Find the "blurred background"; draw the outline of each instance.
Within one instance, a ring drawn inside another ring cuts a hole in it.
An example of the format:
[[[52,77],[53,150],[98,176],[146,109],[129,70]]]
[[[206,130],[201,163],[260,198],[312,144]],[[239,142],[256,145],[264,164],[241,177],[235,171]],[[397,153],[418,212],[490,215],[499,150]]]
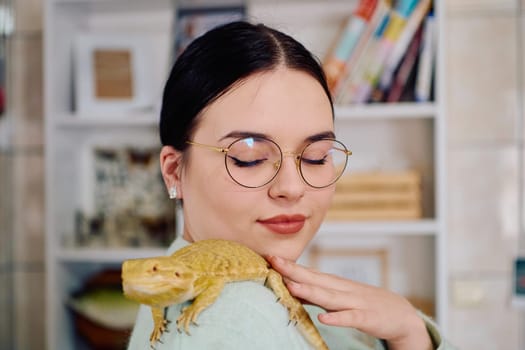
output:
[[[244,18],[271,24],[297,37],[319,57],[333,78],[338,136],[354,151],[347,173],[337,188],[336,200],[321,231],[304,258],[303,263],[389,288],[404,295],[417,307],[436,318],[448,339],[461,349],[525,349],[524,280],[513,276],[521,271],[520,253],[525,257],[524,159],[525,1],[499,0],[369,1],[261,0],[243,1],[95,0],[0,0],[0,349],[123,349],[137,307],[121,298],[118,266],[127,258],[162,254],[180,227],[158,174],[156,126],[161,88],[173,60],[200,31],[225,21]],[[360,28],[353,46],[340,58],[338,48],[349,22]],[[380,22],[389,15],[400,16],[407,30],[380,32]],[[391,67],[390,84],[376,86],[362,79],[369,71],[382,78],[387,67]],[[399,48],[397,61],[380,50],[385,37]]]

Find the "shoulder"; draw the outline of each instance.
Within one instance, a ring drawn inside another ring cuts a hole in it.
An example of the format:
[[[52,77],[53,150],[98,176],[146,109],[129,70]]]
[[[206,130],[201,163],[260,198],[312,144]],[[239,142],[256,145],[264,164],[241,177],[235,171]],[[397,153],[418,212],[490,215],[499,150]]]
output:
[[[226,284],[220,296],[213,306],[202,313],[203,320],[215,320],[215,316],[222,319],[239,318],[237,317],[255,318],[254,322],[269,321],[273,324],[277,325],[282,324],[287,325],[289,320],[287,311],[282,305],[277,302],[277,298],[272,291],[261,284],[255,282],[247,281]]]
[[[296,328],[289,323],[287,310],[277,302],[276,297],[271,290],[258,283],[249,281],[245,282],[228,283],[215,303],[210,306],[199,315],[197,321],[198,326],[190,326],[190,334],[176,332],[176,321],[184,305],[175,305],[168,308],[167,318],[170,322],[167,333],[163,334],[162,339],[163,344],[158,344],[155,349],[195,349],[199,348],[228,349],[309,349],[308,345]],[[151,319],[151,315],[141,313],[135,326],[129,349],[143,349],[144,341],[138,340],[145,337],[135,336],[135,333],[146,333],[148,338],[152,328],[152,322],[143,320],[145,318]],[[134,347],[135,343],[140,345]]]
[[[276,297],[271,290],[258,283],[247,281],[226,284],[218,300],[211,306],[200,314],[198,321],[199,325],[195,331],[196,337],[200,334],[210,337],[216,342],[213,348],[220,349],[229,349],[234,348],[245,349],[249,347],[253,349],[276,349],[280,348],[295,349],[308,349],[307,344],[295,327],[289,324],[288,312],[282,305],[278,303]]]

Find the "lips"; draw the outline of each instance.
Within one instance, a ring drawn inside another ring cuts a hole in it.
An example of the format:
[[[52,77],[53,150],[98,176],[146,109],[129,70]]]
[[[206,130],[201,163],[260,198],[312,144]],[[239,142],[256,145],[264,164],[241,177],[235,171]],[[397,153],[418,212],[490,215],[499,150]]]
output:
[[[303,228],[306,219],[305,216],[297,214],[298,215],[280,215],[266,219],[262,220],[258,220],[258,222],[273,232],[279,234],[291,234],[299,232]]]

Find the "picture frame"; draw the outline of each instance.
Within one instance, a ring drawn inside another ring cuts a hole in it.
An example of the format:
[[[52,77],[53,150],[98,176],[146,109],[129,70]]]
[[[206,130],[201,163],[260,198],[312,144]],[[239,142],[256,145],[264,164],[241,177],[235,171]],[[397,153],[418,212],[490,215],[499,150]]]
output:
[[[158,162],[161,145],[143,134],[130,132],[125,137],[117,138],[107,135],[98,135],[85,141],[82,146],[82,154],[78,161],[79,172],[81,176],[78,210],[75,220],[76,243],[84,246],[102,244],[109,246],[165,246],[171,242],[176,232],[176,221],[173,202],[169,200]]]
[[[107,33],[79,33],[74,40],[73,64],[74,68],[74,108],[76,113],[83,117],[90,117],[115,113],[125,113],[130,111],[154,109],[154,83],[152,78],[152,50],[148,36],[139,34]]]
[[[122,160],[128,150],[149,158],[148,168],[141,168],[153,176],[159,176],[159,180],[156,184],[155,192],[162,191],[158,194],[167,196],[162,183],[160,171],[158,164],[158,155],[161,147],[152,135],[146,135],[137,131],[128,133],[117,137],[105,134],[95,135],[85,140],[81,146],[81,157],[79,157],[77,165],[80,169],[81,179],[80,187],[82,191],[80,195],[79,207],[82,211],[91,215],[96,213],[98,207],[105,211],[111,210],[105,204],[100,202],[102,198],[97,198],[97,193],[101,192],[105,196],[115,196],[115,185],[124,186],[132,175],[129,170],[132,161]],[[112,164],[111,160],[114,160],[116,164]]]
[[[241,3],[237,4],[224,4],[216,6],[181,6],[177,11],[176,15],[175,28],[174,59],[176,59],[192,41],[214,27],[230,22],[244,19],[246,15],[246,7]]]
[[[309,265],[313,268],[323,272],[328,273],[359,282],[384,288],[388,288],[388,253],[387,249],[381,248],[355,248],[350,249],[342,248],[330,248],[317,246],[313,246],[310,250],[309,255]]]

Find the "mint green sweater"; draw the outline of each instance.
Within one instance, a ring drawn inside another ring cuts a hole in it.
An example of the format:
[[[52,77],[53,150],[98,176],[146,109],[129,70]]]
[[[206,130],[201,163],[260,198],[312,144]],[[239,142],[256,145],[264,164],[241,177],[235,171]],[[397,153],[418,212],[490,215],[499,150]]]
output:
[[[198,326],[190,326],[191,335],[177,332],[175,322],[182,309],[188,303],[170,306],[167,311],[167,319],[172,321],[168,326],[168,332],[163,334],[160,342],[155,345],[156,350],[170,349],[199,350],[216,349],[241,350],[260,350],[279,349],[294,350],[311,348],[294,325],[290,325],[286,309],[276,301],[275,296],[271,290],[256,282],[247,281],[227,284],[216,302],[199,315]],[[317,314],[324,311],[317,307],[305,306],[328,346],[332,350],[373,350],[386,349],[384,342],[353,329],[323,325],[317,321]],[[141,305],[129,343],[128,350],[145,350],[150,348],[149,337],[153,328],[152,314],[149,307]],[[425,321],[436,348],[440,350],[452,350],[455,349],[443,340],[435,324],[426,315],[421,315]],[[179,237],[169,248],[168,255],[189,244]]]

